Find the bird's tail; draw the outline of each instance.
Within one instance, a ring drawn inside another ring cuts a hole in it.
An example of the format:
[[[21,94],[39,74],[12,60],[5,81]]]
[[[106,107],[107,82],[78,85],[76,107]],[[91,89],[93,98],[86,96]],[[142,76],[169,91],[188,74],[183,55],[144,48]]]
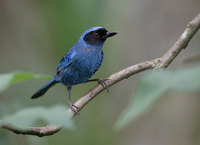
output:
[[[47,90],[53,86],[57,83],[56,78],[53,79],[48,82],[43,86],[36,92],[31,96],[31,99],[34,99],[39,97],[45,94]]]

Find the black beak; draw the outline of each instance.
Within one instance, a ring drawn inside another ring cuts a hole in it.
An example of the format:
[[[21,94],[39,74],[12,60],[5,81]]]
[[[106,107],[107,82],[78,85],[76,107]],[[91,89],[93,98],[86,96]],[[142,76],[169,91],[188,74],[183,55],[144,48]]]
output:
[[[111,37],[117,34],[116,32],[107,32],[106,37]]]

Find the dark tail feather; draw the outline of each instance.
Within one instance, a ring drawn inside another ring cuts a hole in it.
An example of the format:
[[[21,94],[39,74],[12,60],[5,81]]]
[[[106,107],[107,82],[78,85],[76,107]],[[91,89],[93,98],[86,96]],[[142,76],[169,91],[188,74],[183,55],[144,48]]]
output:
[[[56,79],[55,78],[53,79],[52,80],[48,82],[43,86],[35,93],[31,96],[31,99],[34,99],[39,97],[46,93],[47,90],[57,83]]]

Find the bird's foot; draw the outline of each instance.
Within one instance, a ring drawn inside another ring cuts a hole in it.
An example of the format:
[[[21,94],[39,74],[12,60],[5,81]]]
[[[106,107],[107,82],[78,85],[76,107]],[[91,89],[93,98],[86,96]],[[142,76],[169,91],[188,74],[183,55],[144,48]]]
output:
[[[104,89],[106,89],[108,93],[109,91],[108,86],[105,81],[112,80],[110,79],[93,79],[86,81],[88,82],[97,81],[99,85],[100,84]]]
[[[103,85],[101,86],[107,90],[107,92],[109,92],[109,90],[108,86],[105,81],[109,80],[111,79],[97,79],[98,84]]]
[[[78,111],[81,109],[70,102],[72,101],[69,101],[69,107],[75,114],[79,115]]]

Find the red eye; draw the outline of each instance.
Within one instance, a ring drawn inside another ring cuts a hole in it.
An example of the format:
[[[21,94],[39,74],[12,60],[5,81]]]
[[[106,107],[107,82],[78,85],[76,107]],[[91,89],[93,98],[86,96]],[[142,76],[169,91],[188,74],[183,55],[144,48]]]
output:
[[[97,37],[95,38],[99,37],[98,33],[94,33],[94,37]]]

